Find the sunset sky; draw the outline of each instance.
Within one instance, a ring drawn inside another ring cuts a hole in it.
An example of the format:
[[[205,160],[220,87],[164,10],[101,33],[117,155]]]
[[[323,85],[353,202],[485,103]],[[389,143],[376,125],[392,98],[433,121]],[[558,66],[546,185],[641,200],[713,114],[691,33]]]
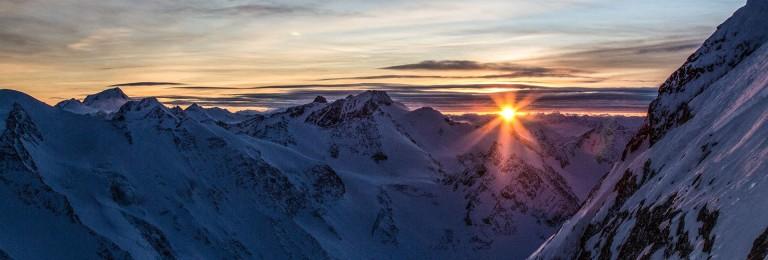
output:
[[[80,98],[117,84],[131,97],[158,96],[168,104],[187,105],[191,102],[234,109],[271,109],[311,101],[314,96],[321,95],[334,99],[366,89],[386,90],[396,99],[412,107],[432,106],[446,112],[484,112],[494,107],[488,94],[509,91],[538,99],[529,109],[536,111],[642,113],[656,92],[656,88],[716,27],[746,1],[742,0],[645,0],[553,0],[445,1],[266,1],[32,0],[0,0],[0,87],[20,90],[51,104],[72,97]]]

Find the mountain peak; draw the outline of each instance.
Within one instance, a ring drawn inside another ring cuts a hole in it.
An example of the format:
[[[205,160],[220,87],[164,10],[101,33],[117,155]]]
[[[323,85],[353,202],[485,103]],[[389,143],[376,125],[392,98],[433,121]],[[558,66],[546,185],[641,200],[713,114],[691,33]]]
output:
[[[186,115],[198,121],[209,120],[211,119],[211,116],[207,113],[206,109],[196,103],[194,103],[190,105],[184,110],[186,114]]]
[[[44,103],[25,93],[19,91],[6,89],[0,89],[0,111],[8,111],[13,110],[16,105],[23,106],[26,110],[30,111],[34,111],[47,110],[50,106]],[[1,118],[0,121],[0,129],[4,128],[3,127],[3,123]]]
[[[64,105],[72,103],[80,103],[82,102],[77,99],[73,98],[69,98],[71,99],[68,99],[61,101],[54,106],[57,106]]]
[[[119,88],[109,88],[98,93],[89,95],[81,103],[79,100],[73,99],[63,101],[56,105],[57,107],[67,111],[79,114],[112,113],[118,111],[122,105],[129,101],[129,97]]]
[[[422,107],[412,111],[412,113],[417,114],[423,114],[434,115],[443,116],[443,114],[439,111],[431,107]]]
[[[328,102],[326,98],[322,96],[317,96],[313,101],[313,103],[326,103]]]
[[[402,111],[407,109],[400,104],[393,101],[386,92],[382,91],[369,90],[357,95],[351,95],[343,99],[337,100],[321,109],[315,111],[307,117],[306,122],[310,122],[322,127],[331,127],[349,120],[365,118],[372,116],[383,107],[388,107],[397,104]]]
[[[27,94],[16,90],[6,89],[0,89],[0,104],[12,104],[15,102],[23,103],[24,104],[32,102],[40,102],[35,99]]]
[[[144,98],[138,101],[130,101],[124,104],[114,115],[112,119],[116,121],[130,121],[153,122],[159,122],[162,124],[175,124],[180,120],[179,116],[170,109],[157,100],[155,97],[147,97],[149,98]]]
[[[84,99],[83,103],[88,105],[92,104],[101,100],[114,99],[119,99],[128,100],[129,98],[120,88],[117,87],[113,88],[107,89],[95,94],[89,95]]]
[[[166,107],[155,97],[148,97],[142,99],[137,102],[140,107],[145,108],[164,107]]]
[[[389,96],[386,91],[368,90],[360,94],[353,96],[349,96],[348,99],[359,101],[369,101],[374,102],[380,104],[389,105],[395,102]]]
[[[188,106],[185,110],[187,111],[191,111],[204,110],[204,108],[196,103],[192,103],[192,104]]]
[[[116,117],[124,117],[128,114],[133,114],[141,116],[152,113],[155,114],[163,114],[172,115],[172,113],[161,103],[156,99],[158,98],[150,97],[148,98],[144,98],[138,101],[127,101],[124,105],[120,107]]]

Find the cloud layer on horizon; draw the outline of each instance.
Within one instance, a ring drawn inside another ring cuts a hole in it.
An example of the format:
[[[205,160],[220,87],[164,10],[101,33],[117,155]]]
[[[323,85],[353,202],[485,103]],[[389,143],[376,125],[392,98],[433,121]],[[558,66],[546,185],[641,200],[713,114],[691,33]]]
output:
[[[385,91],[396,101],[401,102],[412,109],[428,106],[448,113],[467,112],[486,112],[498,110],[490,96],[502,93],[464,93],[463,90],[472,89],[479,91],[486,90],[499,90],[503,93],[513,93],[517,100],[534,100],[525,110],[544,112],[553,112],[620,113],[646,113],[648,104],[657,96],[657,88],[554,88],[531,85],[511,84],[467,85],[411,85],[376,83],[354,83],[356,84],[293,85],[253,87],[222,96],[212,97],[201,95],[173,95],[157,96],[169,104],[188,105],[195,103],[205,106],[215,106],[236,108],[249,107],[283,108],[311,102],[317,96],[323,96],[330,100],[335,100],[367,90],[378,90]],[[255,91],[267,91],[259,93]]]
[[[324,78],[319,81],[346,80],[394,79],[506,79],[529,78],[567,78],[590,79],[590,82],[601,80],[599,79],[581,75],[590,73],[592,72],[582,70],[567,68],[554,68],[538,66],[529,66],[511,63],[484,63],[476,61],[466,60],[428,60],[417,63],[392,66],[380,68],[386,70],[425,71],[446,71],[479,72],[482,74],[468,75],[424,75],[402,74],[392,74],[348,77]],[[502,72],[500,73],[489,74],[488,71]]]
[[[525,74],[538,75],[551,73],[555,71],[562,70],[572,72],[579,72],[578,70],[566,69],[557,69],[534,66],[528,66],[506,62],[502,63],[486,63],[469,60],[427,60],[417,63],[400,65],[384,67],[380,69],[395,70],[426,70],[449,71],[469,71],[473,70],[494,71],[507,71]]]
[[[124,87],[143,86],[168,86],[185,85],[184,83],[170,82],[131,82],[129,83],[121,83],[117,84],[109,85],[109,87]]]

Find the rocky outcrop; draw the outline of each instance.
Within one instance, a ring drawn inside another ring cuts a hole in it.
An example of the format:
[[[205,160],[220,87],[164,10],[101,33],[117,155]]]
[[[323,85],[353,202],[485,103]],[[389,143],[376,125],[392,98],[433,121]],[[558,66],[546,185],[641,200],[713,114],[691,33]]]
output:
[[[382,91],[368,91],[356,96],[352,96],[332,102],[323,108],[312,113],[307,117],[306,122],[308,122],[326,128],[335,126],[347,121],[356,119],[365,118],[370,116],[377,112],[380,107],[393,105],[394,103],[388,95]]]
[[[753,30],[753,28],[763,28],[768,21],[764,14],[768,11],[768,4],[761,0],[750,0],[747,7],[736,12],[732,18],[722,24],[714,34],[693,54],[687,60],[681,67],[671,74],[665,82],[659,87],[659,96],[650,104],[647,125],[649,129],[642,138],[647,138],[651,145],[659,141],[670,129],[683,124],[697,113],[688,105],[691,101],[705,91],[715,82],[741,63],[768,40],[768,30]]]
[[[563,178],[549,167],[535,167],[515,156],[504,158],[498,153],[500,148],[497,144],[485,153],[473,153],[460,156],[459,160],[465,168],[460,174],[447,176],[444,180],[445,184],[450,186],[455,190],[462,190],[466,195],[466,212],[464,221],[467,226],[490,226],[497,234],[512,235],[517,231],[515,216],[532,216],[545,225],[552,227],[557,227],[577,210],[579,203],[578,199],[572,192]]]

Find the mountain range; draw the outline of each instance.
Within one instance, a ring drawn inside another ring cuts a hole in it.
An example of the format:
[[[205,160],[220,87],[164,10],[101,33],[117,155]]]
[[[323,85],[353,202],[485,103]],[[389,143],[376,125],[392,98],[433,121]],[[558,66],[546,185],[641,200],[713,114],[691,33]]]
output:
[[[562,222],[576,212],[589,191],[609,169],[618,154],[642,123],[639,117],[597,117],[554,114],[521,116],[515,121],[488,127],[495,116],[477,116],[475,121],[447,116],[431,108],[410,110],[381,91],[369,91],[330,102],[319,96],[313,102],[265,114],[247,115],[193,105],[185,109],[164,106],[155,98],[132,99],[116,87],[87,97],[84,101],[70,99],[52,107],[18,91],[0,90],[0,114],[3,118],[0,155],[2,202],[3,214],[0,250],[12,258],[393,258],[471,258],[480,256],[524,258],[557,229]],[[44,245],[48,250],[36,250],[29,245]]]

